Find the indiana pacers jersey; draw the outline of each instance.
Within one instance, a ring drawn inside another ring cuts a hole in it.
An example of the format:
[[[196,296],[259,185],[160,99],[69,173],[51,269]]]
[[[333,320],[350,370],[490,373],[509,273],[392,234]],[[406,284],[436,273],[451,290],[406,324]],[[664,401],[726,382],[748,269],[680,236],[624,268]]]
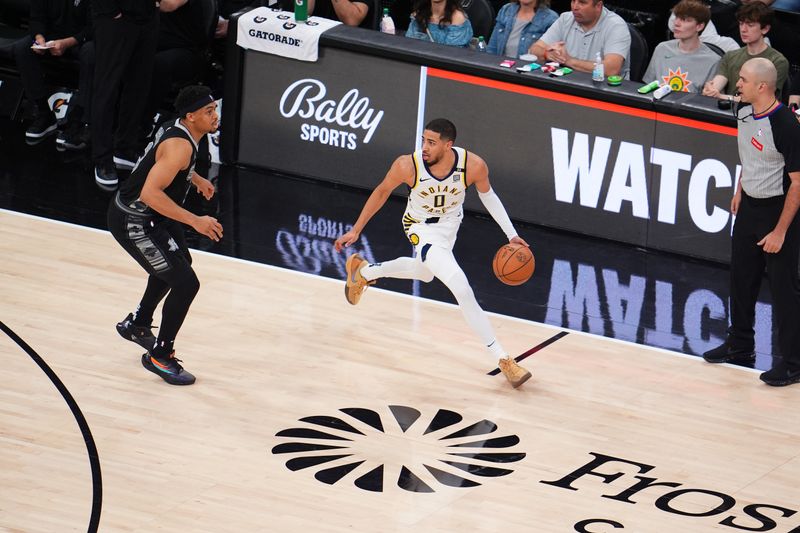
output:
[[[410,189],[407,206],[403,219],[403,227],[411,242],[416,245],[418,240],[411,231],[411,226],[417,224],[460,223],[463,216],[463,205],[467,188],[466,173],[467,152],[464,148],[453,147],[452,149],[456,157],[453,167],[446,177],[440,179],[431,174],[422,158],[421,150],[415,151],[412,155],[415,171],[414,185]]]

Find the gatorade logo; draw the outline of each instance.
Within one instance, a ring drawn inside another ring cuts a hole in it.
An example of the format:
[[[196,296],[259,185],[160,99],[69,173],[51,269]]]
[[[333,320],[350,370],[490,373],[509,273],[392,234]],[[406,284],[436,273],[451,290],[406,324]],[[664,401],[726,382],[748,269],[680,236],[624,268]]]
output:
[[[297,26],[295,23],[287,22],[283,24],[283,28],[287,30],[291,30]]]
[[[252,28],[248,30],[248,34],[252,37],[286,45],[291,46],[298,47],[302,46],[302,40],[281,35],[273,32],[256,30]]]
[[[260,24],[266,21],[268,19],[266,18],[267,17],[257,16],[253,18],[254,23]]]
[[[65,119],[69,106],[69,104],[72,94],[68,92],[54,92],[48,99],[48,104],[58,120]]]

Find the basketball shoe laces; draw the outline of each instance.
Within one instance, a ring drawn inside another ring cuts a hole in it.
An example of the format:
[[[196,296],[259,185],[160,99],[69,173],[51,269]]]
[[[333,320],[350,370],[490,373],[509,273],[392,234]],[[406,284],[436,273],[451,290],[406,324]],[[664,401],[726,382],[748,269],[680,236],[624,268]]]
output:
[[[167,357],[165,362],[170,372],[174,372],[175,375],[180,374],[183,369],[182,365],[179,364],[183,361],[175,357],[175,350]],[[160,362],[164,361],[159,358],[153,356],[152,357]]]
[[[150,333],[150,336],[156,337],[152,334],[152,330],[158,328],[158,326],[154,326],[150,325],[146,326],[139,326],[131,322],[134,332],[138,337],[146,336],[147,333]]]

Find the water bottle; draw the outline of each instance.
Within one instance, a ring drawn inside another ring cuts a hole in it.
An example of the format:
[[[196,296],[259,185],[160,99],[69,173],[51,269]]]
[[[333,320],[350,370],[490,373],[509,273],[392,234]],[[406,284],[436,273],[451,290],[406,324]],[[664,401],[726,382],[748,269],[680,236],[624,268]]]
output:
[[[396,32],[395,27],[393,20],[389,14],[389,9],[385,7],[383,9],[383,15],[380,24],[380,30],[382,33],[393,34]]]
[[[487,48],[485,41],[483,36],[479,36],[477,45],[476,49],[480,52],[486,52]]]
[[[597,52],[592,72],[592,80],[595,82],[603,82],[605,78],[604,71],[604,66],[602,57],[600,53],[601,52]]]
[[[294,0],[294,14],[296,22],[307,22],[308,16],[308,0]]]

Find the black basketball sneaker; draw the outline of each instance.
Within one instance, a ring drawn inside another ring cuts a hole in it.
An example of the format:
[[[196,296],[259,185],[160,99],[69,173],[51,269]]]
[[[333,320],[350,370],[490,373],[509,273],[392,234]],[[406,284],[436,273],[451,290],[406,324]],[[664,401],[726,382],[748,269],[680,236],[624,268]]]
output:
[[[154,373],[163,379],[168,383],[174,385],[190,385],[194,383],[196,379],[194,375],[184,369],[180,364],[180,360],[175,357],[175,352],[173,351],[168,358],[155,357],[148,353],[142,354],[142,365],[148,370]]]
[[[125,319],[116,325],[116,329],[120,336],[139,345],[148,351],[152,349],[155,343],[156,339],[152,332],[150,325],[146,326],[138,326],[133,323],[133,314],[129,313]]]

